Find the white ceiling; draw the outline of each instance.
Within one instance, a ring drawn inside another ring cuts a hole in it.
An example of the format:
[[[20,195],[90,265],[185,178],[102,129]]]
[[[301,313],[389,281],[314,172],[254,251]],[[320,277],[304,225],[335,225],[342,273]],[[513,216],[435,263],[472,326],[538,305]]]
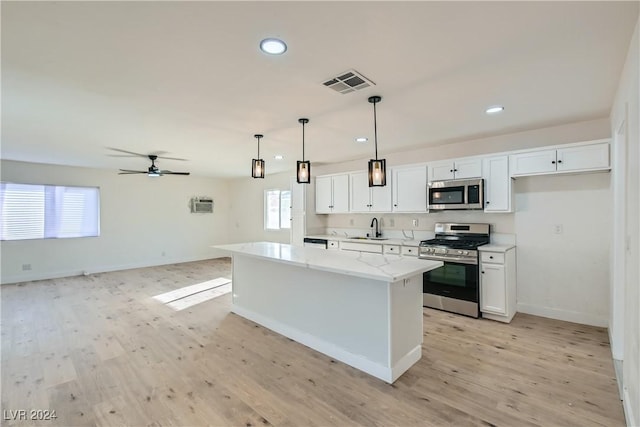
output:
[[[226,177],[250,176],[250,160],[258,154],[253,133],[262,133],[261,155],[266,161],[267,174],[293,169],[301,154],[301,126],[296,119],[307,116],[306,155],[314,165],[373,156],[373,110],[366,98],[381,94],[382,102],[377,106],[379,155],[406,149],[608,116],[638,13],[638,2],[99,2],[2,2],[2,159],[114,169],[146,169],[148,160],[134,157],[114,157],[109,147],[143,153],[160,152],[189,161],[162,160],[159,167],[200,175]],[[321,82],[353,68],[375,82],[376,86],[344,95],[324,87]],[[260,39],[273,36],[283,38],[289,46],[285,56],[266,56],[258,50]],[[483,110],[492,104],[504,104],[506,111],[490,117]],[[355,136],[369,136],[367,144],[354,143]],[[273,160],[275,154],[285,155],[284,161]]]

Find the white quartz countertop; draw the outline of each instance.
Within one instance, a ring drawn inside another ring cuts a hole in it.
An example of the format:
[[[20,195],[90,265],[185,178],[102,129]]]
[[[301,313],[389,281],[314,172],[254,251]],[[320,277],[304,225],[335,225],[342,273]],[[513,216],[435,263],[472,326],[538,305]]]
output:
[[[479,252],[480,251],[499,252],[505,252],[515,247],[517,245],[513,244],[486,244],[488,245],[483,245],[478,247]]]
[[[326,239],[325,240],[343,241],[364,243],[373,244],[399,245],[406,246],[419,246],[421,240],[404,239],[394,238],[390,238],[382,240],[378,239],[367,239],[353,238],[344,236],[332,235],[308,235],[304,238]]]
[[[415,257],[404,257],[393,254],[388,255],[363,253],[348,251],[333,251],[320,248],[308,247],[302,247],[270,242],[253,242],[247,243],[213,246],[213,248],[234,254],[238,254],[250,257],[265,259],[277,262],[358,277],[388,282],[393,282],[419,274],[442,266],[443,262],[419,259]]]

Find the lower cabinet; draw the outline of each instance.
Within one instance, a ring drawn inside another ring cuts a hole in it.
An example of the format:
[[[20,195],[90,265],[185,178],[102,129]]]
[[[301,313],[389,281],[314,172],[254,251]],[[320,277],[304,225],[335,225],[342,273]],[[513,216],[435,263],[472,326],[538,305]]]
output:
[[[511,248],[505,252],[493,251],[480,251],[480,305],[482,317],[503,322],[510,322],[515,314],[516,310],[516,248]]]

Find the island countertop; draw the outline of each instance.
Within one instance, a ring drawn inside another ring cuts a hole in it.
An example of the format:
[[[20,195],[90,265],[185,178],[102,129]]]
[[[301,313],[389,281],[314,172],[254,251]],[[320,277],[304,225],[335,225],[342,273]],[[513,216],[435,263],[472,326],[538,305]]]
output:
[[[387,282],[395,282],[439,267],[444,264],[439,261],[424,260],[413,257],[404,257],[397,255],[388,255],[342,251],[331,251],[320,248],[294,246],[287,244],[268,242],[252,242],[246,243],[213,246],[213,248],[234,254],[234,253],[256,258],[267,259],[272,261],[324,271]]]

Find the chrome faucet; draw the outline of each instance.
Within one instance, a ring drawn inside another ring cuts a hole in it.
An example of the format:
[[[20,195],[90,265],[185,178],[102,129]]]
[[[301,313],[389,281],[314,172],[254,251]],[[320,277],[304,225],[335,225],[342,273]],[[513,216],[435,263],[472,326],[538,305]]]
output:
[[[374,226],[374,221],[375,223],[375,237],[377,238],[382,236],[382,234],[379,230],[379,226],[378,219],[375,217],[374,217],[371,222],[370,227],[373,228]]]

